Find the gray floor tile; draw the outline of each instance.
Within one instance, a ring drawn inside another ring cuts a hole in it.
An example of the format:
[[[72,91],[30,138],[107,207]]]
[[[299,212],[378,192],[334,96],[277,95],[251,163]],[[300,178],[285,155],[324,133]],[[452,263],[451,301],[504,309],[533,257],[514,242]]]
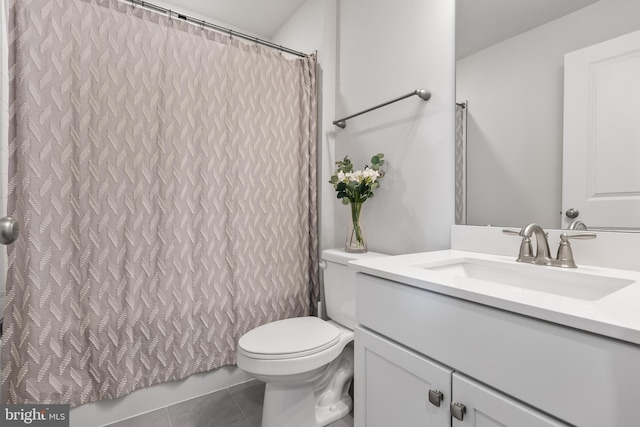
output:
[[[354,425],[353,413],[350,413],[344,417],[328,425],[327,427],[353,427]]]
[[[107,425],[109,427],[171,427],[167,411],[165,408],[157,410],[148,413]]]
[[[234,399],[239,406],[246,417],[254,424],[257,422],[260,426],[264,397],[265,385],[262,381],[253,380],[248,382],[231,387],[229,390]]]
[[[244,419],[243,420],[226,425],[225,427],[253,427],[251,423],[248,420]]]
[[[259,381],[255,380],[212,393],[129,419],[111,424],[107,427],[260,427],[261,423],[265,384]],[[353,412],[329,425],[327,427],[354,427]]]
[[[246,419],[241,410],[227,389],[226,389],[170,406],[167,408],[172,426],[177,427],[217,427],[242,426],[241,422],[245,422],[246,426]]]
[[[262,413],[259,414],[248,418],[248,419],[250,423],[250,427],[261,427],[262,415]]]

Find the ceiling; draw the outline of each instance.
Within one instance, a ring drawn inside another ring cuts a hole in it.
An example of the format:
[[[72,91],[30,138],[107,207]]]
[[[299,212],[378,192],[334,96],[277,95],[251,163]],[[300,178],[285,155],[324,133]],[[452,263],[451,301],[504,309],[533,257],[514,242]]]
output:
[[[183,10],[185,14],[196,13],[198,18],[209,18],[231,26],[240,31],[249,33],[265,39],[270,39],[299,8],[307,0],[166,0],[174,5],[176,10]],[[164,2],[155,2],[160,6]],[[149,1],[154,4],[154,0]]]
[[[456,59],[464,57],[551,21],[594,3],[599,0],[457,0],[456,25]]]
[[[456,57],[461,58],[582,8],[599,0],[457,0],[456,33]],[[158,0],[157,4],[167,7],[169,2],[174,7],[187,13],[194,12],[196,17],[204,19],[213,19],[241,31],[266,39],[272,38],[276,33],[306,0]]]

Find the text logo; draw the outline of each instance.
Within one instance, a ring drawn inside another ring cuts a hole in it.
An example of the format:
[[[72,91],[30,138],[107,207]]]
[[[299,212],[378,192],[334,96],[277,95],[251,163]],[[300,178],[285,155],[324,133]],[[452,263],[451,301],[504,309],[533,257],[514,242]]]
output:
[[[0,420],[3,427],[25,426],[46,427],[69,427],[69,405],[27,405],[0,405]]]

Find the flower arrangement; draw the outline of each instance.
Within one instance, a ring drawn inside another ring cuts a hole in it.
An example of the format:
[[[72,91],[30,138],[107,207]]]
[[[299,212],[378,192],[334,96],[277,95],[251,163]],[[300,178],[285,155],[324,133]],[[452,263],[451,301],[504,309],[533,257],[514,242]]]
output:
[[[379,153],[371,158],[371,166],[366,165],[363,170],[353,170],[353,165],[347,155],[343,160],[336,162],[337,167],[335,173],[329,181],[337,192],[337,198],[342,200],[342,204],[351,206],[352,221],[347,236],[345,250],[349,252],[367,252],[366,244],[362,227],[360,224],[360,216],[362,205],[366,200],[374,196],[374,190],[380,187],[379,179],[383,177],[385,173],[382,167],[384,163],[384,154]]]

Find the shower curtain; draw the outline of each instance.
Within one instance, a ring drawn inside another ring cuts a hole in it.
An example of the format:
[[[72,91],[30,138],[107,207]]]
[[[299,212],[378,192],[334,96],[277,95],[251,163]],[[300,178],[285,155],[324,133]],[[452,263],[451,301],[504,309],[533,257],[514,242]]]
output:
[[[7,215],[7,198],[8,170],[7,166],[8,148],[7,140],[8,118],[8,100],[9,96],[8,83],[9,79],[6,52],[7,52],[7,33],[6,21],[7,13],[5,1],[0,0],[0,51],[6,54],[0,55],[0,217]],[[4,314],[5,288],[5,282],[1,279],[6,277],[7,265],[7,255],[6,250],[0,250],[0,326]]]
[[[101,399],[116,398],[142,387],[235,363],[235,345],[242,334],[257,325],[282,318],[311,314],[317,301],[316,116],[315,57],[289,60],[278,53],[114,0],[12,0],[9,13],[10,119],[9,212],[21,222],[21,237],[10,249],[4,336],[2,342],[2,403],[68,403],[72,406]]]
[[[466,135],[465,131],[466,119],[466,107],[467,103],[462,104],[456,103],[455,118],[455,224],[466,224]]]

